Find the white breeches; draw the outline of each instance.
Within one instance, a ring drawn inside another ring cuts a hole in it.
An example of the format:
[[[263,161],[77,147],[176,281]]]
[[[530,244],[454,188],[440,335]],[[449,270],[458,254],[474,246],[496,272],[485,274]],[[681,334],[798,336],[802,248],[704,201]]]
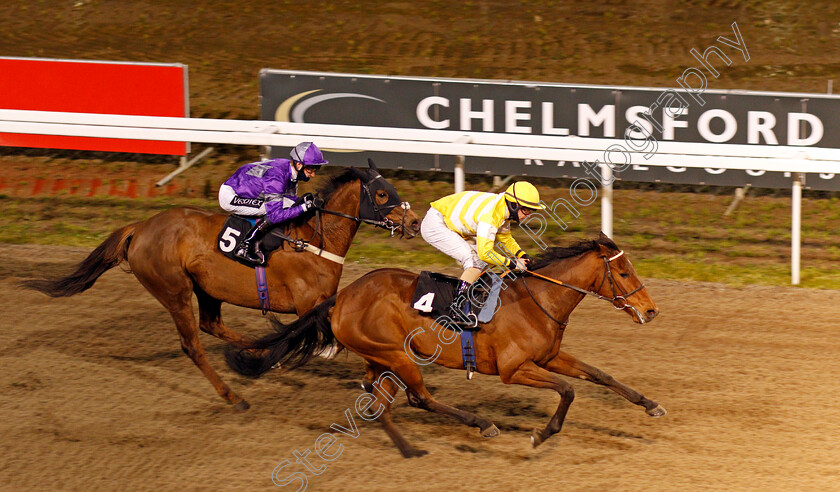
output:
[[[421,224],[421,234],[424,240],[440,251],[455,259],[464,268],[485,268],[487,264],[479,259],[474,241],[469,242],[460,235],[448,228],[441,213],[434,208],[430,208],[426,214]]]

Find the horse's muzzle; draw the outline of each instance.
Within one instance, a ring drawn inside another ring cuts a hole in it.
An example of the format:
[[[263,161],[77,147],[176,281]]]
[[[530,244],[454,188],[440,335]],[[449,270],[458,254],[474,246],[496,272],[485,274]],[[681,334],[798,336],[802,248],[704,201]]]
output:
[[[420,219],[414,219],[403,227],[407,229],[406,234],[409,237],[413,237],[417,236],[420,232]]]

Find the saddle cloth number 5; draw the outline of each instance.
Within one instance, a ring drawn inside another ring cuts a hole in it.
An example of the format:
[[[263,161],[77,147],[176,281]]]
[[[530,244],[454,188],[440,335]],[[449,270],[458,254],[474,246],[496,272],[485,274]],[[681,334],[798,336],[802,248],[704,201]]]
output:
[[[413,308],[417,309],[419,311],[426,313],[432,312],[433,308],[433,301],[435,296],[435,292],[428,292],[421,297],[413,304]]]
[[[220,250],[227,253],[233,251],[234,248],[238,241],[237,238],[241,233],[241,232],[231,227],[227,227],[222,236],[219,242],[219,246]]]

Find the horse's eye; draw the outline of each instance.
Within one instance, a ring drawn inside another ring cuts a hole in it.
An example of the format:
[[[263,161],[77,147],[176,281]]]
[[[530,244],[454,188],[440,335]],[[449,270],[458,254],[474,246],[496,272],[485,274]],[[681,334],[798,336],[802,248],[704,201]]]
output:
[[[623,278],[629,278],[629,273],[620,273],[620,276]]]
[[[384,191],[379,191],[377,195],[379,196],[377,197],[384,198],[386,195]]]

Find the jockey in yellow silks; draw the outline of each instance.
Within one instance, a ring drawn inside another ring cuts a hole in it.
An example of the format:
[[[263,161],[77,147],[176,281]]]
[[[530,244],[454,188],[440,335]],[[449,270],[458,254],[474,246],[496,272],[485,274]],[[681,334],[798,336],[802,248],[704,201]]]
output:
[[[519,271],[525,270],[531,259],[511,236],[510,222],[519,222],[536,210],[546,208],[541,204],[538,191],[532,184],[522,181],[510,185],[505,192],[496,194],[483,192],[467,191],[447,196],[433,202],[421,225],[421,235],[429,244],[458,261],[464,269],[460,278],[459,293],[463,292],[480,276],[482,269],[491,264]],[[502,254],[494,249],[496,241],[503,245],[508,256]]]

